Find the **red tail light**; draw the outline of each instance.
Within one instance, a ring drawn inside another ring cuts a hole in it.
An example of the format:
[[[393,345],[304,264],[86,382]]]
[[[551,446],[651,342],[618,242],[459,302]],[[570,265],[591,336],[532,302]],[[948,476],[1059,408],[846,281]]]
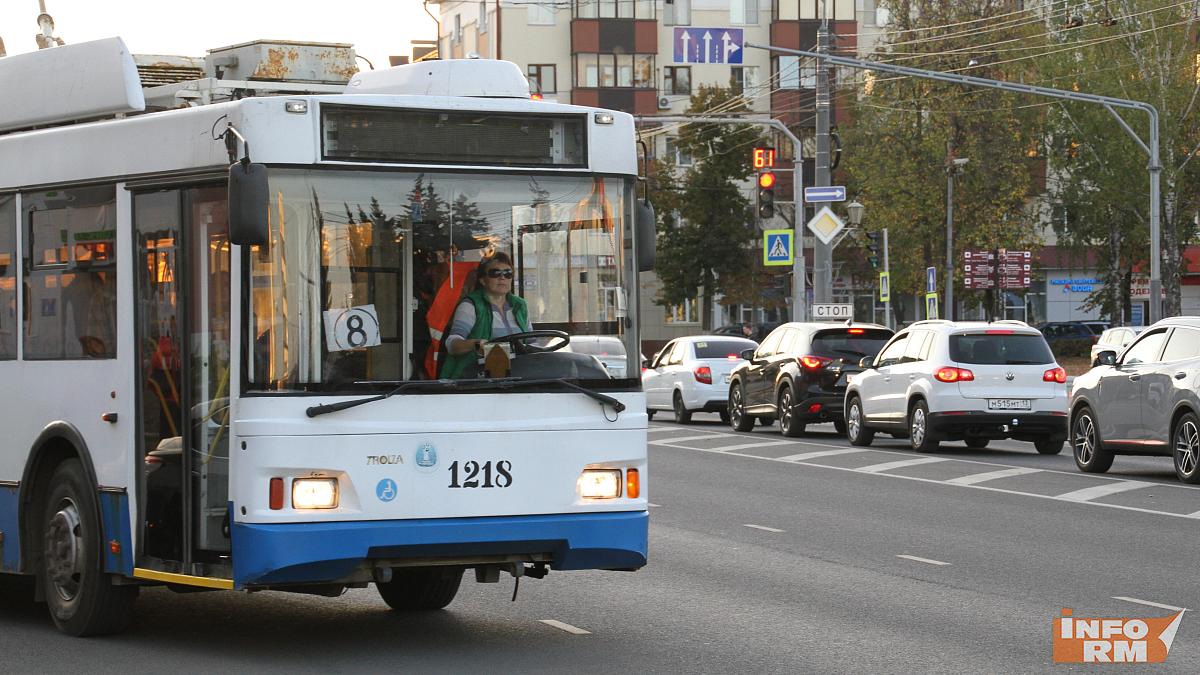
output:
[[[818,370],[822,368],[827,364],[831,362],[831,359],[823,357],[815,356],[803,356],[799,358],[800,364],[805,368],[811,370]]]
[[[736,354],[732,353],[727,355],[727,360],[734,361],[740,360],[740,358],[739,354]]]
[[[283,508],[284,495],[283,484],[283,479],[279,477],[272,477],[269,482],[269,508],[272,510],[279,510]]]
[[[701,383],[708,384],[712,384],[712,375],[711,368],[707,366],[700,366],[694,370],[694,375],[696,380]]]
[[[952,367],[942,367],[936,371],[935,378],[939,381],[948,383],[968,381],[973,381],[974,377],[973,372],[967,369]]]
[[[1048,382],[1065,383],[1067,378],[1065,370],[1061,367],[1058,367],[1044,371],[1043,381]]]
[[[990,335],[1009,335],[1014,334],[1014,331],[1010,329],[989,329],[985,331],[985,334]]]
[[[861,335],[865,333],[865,329],[859,328],[848,328],[848,333],[852,335]]]

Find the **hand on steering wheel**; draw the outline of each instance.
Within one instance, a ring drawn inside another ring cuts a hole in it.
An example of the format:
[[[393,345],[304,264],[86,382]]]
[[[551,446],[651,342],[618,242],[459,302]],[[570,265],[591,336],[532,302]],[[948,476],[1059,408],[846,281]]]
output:
[[[501,343],[508,343],[516,355],[552,352],[564,348],[570,341],[570,335],[566,332],[555,330],[534,330],[510,335],[486,341],[486,344]],[[528,345],[528,341],[539,338],[552,338],[551,342],[545,346]]]

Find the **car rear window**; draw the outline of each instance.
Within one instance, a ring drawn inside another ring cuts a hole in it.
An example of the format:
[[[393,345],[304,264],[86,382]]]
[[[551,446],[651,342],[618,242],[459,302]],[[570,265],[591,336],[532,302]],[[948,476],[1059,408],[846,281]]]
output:
[[[718,339],[714,340],[695,341],[694,346],[697,359],[720,359],[732,357],[737,358],[740,352],[746,349],[757,347],[755,342],[748,340],[738,340]]]
[[[582,354],[597,356],[626,356],[626,351],[624,345],[619,339],[613,338],[605,340],[573,340],[569,343],[572,351]]]
[[[892,336],[892,331],[884,329],[841,328],[820,331],[812,337],[812,355],[843,359],[856,362],[865,356],[875,356]]]
[[[1056,362],[1045,340],[1041,335],[1017,334],[976,333],[951,335],[949,343],[951,361],[983,365],[1009,365],[1050,364]]]

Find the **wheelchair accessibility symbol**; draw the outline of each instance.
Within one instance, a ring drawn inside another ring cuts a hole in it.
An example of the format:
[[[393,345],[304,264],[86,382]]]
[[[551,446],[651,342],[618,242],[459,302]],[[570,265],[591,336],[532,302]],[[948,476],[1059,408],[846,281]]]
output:
[[[391,502],[397,495],[397,485],[391,478],[386,478],[377,483],[376,493],[379,500],[383,502]]]

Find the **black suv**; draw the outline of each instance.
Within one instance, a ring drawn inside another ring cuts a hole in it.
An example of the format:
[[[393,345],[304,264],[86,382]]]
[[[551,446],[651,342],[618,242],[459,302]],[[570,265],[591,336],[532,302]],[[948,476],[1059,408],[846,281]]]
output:
[[[779,420],[782,433],[787,437],[803,434],[806,424],[833,421],[838,433],[845,433],[844,396],[848,375],[863,371],[858,362],[865,356],[875,356],[894,333],[888,328],[874,324],[786,323],[773,330],[756,349],[743,351],[741,355],[746,361],[735,368],[731,374],[729,398],[729,418],[731,426],[738,431],[749,431],[757,420]]]

